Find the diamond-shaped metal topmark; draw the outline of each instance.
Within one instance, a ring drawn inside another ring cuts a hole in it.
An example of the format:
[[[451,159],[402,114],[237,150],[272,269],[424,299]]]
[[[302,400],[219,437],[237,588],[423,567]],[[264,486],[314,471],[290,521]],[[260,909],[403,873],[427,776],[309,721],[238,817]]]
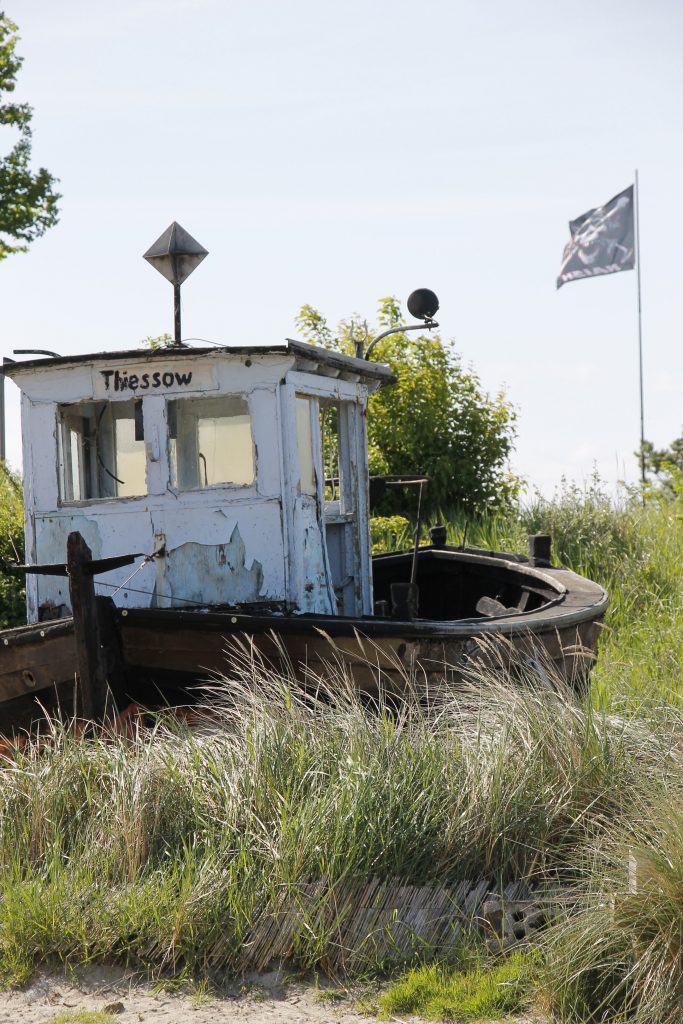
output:
[[[145,253],[144,258],[160,272],[168,281],[177,286],[183,283],[204,258],[208,255],[208,251],[202,246],[184,229],[175,220]]]

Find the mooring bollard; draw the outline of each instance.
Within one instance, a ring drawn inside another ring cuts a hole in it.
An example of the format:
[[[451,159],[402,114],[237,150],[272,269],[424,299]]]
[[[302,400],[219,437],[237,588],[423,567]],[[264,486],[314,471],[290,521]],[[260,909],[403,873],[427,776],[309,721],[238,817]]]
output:
[[[541,567],[550,567],[551,563],[551,553],[552,539],[550,535],[544,534],[534,534],[529,536],[529,556],[531,565]]]

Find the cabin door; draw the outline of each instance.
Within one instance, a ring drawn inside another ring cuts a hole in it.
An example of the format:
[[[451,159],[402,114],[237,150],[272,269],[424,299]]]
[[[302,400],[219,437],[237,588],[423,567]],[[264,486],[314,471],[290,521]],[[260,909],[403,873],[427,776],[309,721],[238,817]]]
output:
[[[296,393],[298,446],[300,462],[300,513],[302,521],[315,517],[327,585],[327,596],[331,613],[348,616],[369,614],[372,608],[367,489],[367,459],[364,408],[355,385],[347,384],[345,388],[337,381],[334,395]],[[317,576],[308,534],[304,556],[305,586],[310,586]]]
[[[323,510],[324,534],[338,613],[346,616],[361,615],[365,612],[364,584],[368,579],[369,567],[362,565],[362,529],[367,530],[367,518],[361,526],[360,505],[367,506],[360,498],[367,494],[367,472],[364,459],[359,459],[357,431],[360,409],[358,403],[353,401],[329,401],[320,403],[320,426],[324,481]]]

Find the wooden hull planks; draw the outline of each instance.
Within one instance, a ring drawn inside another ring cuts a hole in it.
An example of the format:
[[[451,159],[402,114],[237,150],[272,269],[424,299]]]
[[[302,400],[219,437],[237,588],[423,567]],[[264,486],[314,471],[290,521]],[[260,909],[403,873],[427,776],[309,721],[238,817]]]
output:
[[[0,632],[0,702],[35,693],[64,684],[73,686],[75,674],[75,644],[72,618],[50,623],[41,623]]]
[[[114,608],[110,601],[106,621],[111,624],[102,656],[112,691],[119,705],[137,697],[141,686],[172,703],[182,688],[230,671],[231,647],[248,640],[266,661],[274,665],[283,657],[302,675],[324,675],[329,664],[341,666],[358,689],[373,694],[380,684],[399,691],[405,684],[406,672],[417,667],[424,678],[459,677],[463,667],[485,657],[487,639],[504,636],[520,657],[543,671],[543,665],[553,665],[560,675],[574,685],[583,684],[596,657],[598,636],[609,599],[601,587],[567,570],[533,566],[505,555],[441,548],[419,550],[420,605],[425,617],[402,622],[387,616],[354,617],[314,615],[255,614],[242,609]],[[0,704],[51,690],[73,695],[78,660],[72,618],[0,632]],[[392,583],[405,580],[411,557],[404,553],[377,557],[374,562],[375,596],[387,604]],[[448,612],[475,612],[457,618],[427,617]],[[117,660],[110,659],[111,647],[117,647]],[[0,709],[0,732],[5,727]],[[482,615],[476,608],[494,612]]]

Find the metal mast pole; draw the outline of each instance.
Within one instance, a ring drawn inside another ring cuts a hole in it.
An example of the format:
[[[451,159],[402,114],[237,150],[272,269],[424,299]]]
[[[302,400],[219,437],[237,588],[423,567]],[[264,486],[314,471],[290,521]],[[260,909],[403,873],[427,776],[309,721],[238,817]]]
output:
[[[174,281],[174,344],[178,346],[182,345],[181,334],[181,315],[180,292],[180,283]]]
[[[644,400],[643,371],[642,320],[642,309],[640,255],[639,198],[639,189],[638,170],[635,169],[635,245],[637,280],[638,332],[639,376],[640,422],[640,452],[641,474],[641,485],[644,489],[646,483],[645,460]]]

